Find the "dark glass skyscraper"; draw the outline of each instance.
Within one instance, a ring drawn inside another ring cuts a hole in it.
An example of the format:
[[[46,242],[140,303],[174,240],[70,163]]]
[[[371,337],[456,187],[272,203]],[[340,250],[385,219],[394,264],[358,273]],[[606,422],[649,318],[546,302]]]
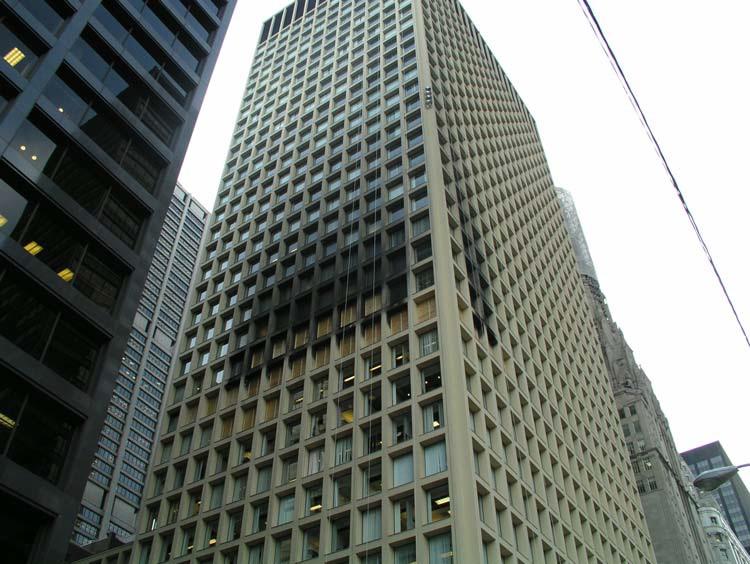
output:
[[[0,5],[0,285],[0,506],[0,550],[6,563],[63,561],[125,345],[184,154],[234,5],[234,0],[4,0]]]
[[[143,293],[116,380],[115,389],[109,406],[75,528],[73,541],[83,546],[113,532],[119,540],[129,540],[135,529],[135,517],[142,498],[146,472],[151,456],[161,408],[180,326],[208,214],[193,198],[178,186],[172,198],[147,278]]]

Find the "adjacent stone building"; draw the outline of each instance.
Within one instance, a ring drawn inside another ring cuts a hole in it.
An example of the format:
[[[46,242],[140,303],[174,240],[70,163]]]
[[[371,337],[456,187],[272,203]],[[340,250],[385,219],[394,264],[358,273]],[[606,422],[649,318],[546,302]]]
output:
[[[698,512],[699,502],[688,473],[684,475],[682,461],[675,446],[668,422],[653,391],[650,380],[636,362],[633,353],[620,329],[612,319],[599,283],[573,200],[568,192],[558,188],[557,192],[578,261],[580,271],[594,313],[594,317],[630,458],[630,464],[636,477],[636,484],[645,513],[658,564],[707,564],[712,562],[710,553]]]
[[[712,493],[726,520],[744,547],[746,552],[750,555],[750,494],[741,477],[737,475],[722,485]],[[682,457],[690,468],[695,476],[709,469],[732,465],[732,462],[720,442],[716,441],[682,453]]]
[[[750,564],[750,557],[740,541],[726,520],[718,504],[711,494],[705,494],[699,512],[702,523],[714,560],[715,564]]]

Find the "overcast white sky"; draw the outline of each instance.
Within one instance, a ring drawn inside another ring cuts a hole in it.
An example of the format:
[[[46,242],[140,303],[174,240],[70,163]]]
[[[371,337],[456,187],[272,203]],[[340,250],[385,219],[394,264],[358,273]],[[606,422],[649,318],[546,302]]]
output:
[[[719,439],[735,463],[750,462],[749,418],[750,354],[673,190],[619,84],[575,0],[461,0],[537,121],[555,183],[573,193],[604,292],[613,314],[651,380],[670,422],[678,448],[684,450]],[[746,65],[750,46],[750,3],[743,0],[714,0],[707,2],[676,0],[590,1],[647,115],[709,245],[743,319],[750,325],[750,273],[747,244],[750,239],[750,184],[746,171],[750,156],[750,80]],[[289,4],[292,0],[239,1],[179,180],[211,210],[233,126],[262,21]]]

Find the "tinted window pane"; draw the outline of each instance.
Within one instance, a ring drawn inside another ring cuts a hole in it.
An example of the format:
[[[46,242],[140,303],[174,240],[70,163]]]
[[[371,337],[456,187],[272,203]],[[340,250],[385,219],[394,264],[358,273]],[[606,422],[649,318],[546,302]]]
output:
[[[0,181],[0,234],[16,238],[21,236],[28,221],[30,213],[34,209],[29,204],[28,200],[14,190],[7,184],[3,181]]]
[[[37,127],[26,121],[19,128],[12,145],[27,162],[44,174],[51,176],[58,162],[60,153],[57,144]]]
[[[94,15],[114,38],[121,42],[128,36],[128,31],[113,14],[102,5],[100,5],[95,11]]]
[[[0,493],[0,506],[4,508],[0,515],[0,544],[3,548],[3,562],[28,562],[32,552],[37,543],[36,535],[47,523],[48,517],[31,510],[28,504],[20,502],[13,496]]]
[[[50,399],[36,391],[6,370],[0,368],[0,397],[15,398],[7,402],[25,400],[25,404],[16,410],[15,418],[10,423],[14,429],[7,451],[8,458],[34,473],[54,483],[58,480],[63,467],[68,448],[74,432],[74,422],[66,412]]]
[[[88,107],[88,102],[62,80],[59,76],[55,75],[50,80],[43,94],[57,107],[58,112],[75,123],[78,123],[83,117]]]
[[[45,364],[76,386],[82,389],[86,388],[92,374],[97,355],[97,346],[90,337],[80,330],[80,324],[61,316],[43,360]]]
[[[24,235],[19,242],[27,249],[32,246],[37,245],[40,250],[34,256],[56,272],[60,272],[64,269],[75,269],[81,257],[83,250],[83,246],[73,230],[61,222],[61,217],[45,208],[38,207],[25,231]]]
[[[40,301],[25,288],[22,282],[14,279],[6,272],[0,279],[0,334],[30,355],[40,359],[57,314]]]
[[[99,79],[103,80],[109,69],[111,63],[103,57],[104,47],[98,49],[94,46],[101,43],[93,38],[93,34],[88,33],[84,33],[84,35],[76,41],[70,51]]]
[[[137,211],[133,205],[128,203],[116,193],[111,193],[104,206],[101,217],[101,222],[114,234],[131,247],[135,246],[142,221],[142,215]]]
[[[62,377],[81,389],[85,389],[92,374],[99,348],[99,342],[86,332],[85,323],[65,312],[61,313],[58,308],[47,302],[44,296],[34,289],[28,280],[6,269],[0,280],[0,334],[30,355],[40,360]]]
[[[11,378],[3,372],[0,382],[0,452],[4,452],[13,431],[18,424],[19,415],[25,399],[25,394],[15,386]]]
[[[61,28],[63,22],[68,18],[69,11],[61,0],[21,0],[21,4],[25,6],[50,32],[55,33]]]
[[[97,251],[89,249],[84,258],[74,279],[74,286],[95,303],[109,310],[113,309],[123,282],[123,275],[112,266],[110,259],[104,257]]]

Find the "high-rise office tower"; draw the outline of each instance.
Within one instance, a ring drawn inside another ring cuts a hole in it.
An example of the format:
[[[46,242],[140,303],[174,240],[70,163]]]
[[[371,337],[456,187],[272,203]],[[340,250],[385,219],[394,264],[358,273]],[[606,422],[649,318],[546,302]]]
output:
[[[750,494],[742,479],[738,475],[729,480],[712,493],[726,519],[747,552],[750,554]],[[716,441],[690,450],[682,453],[682,457],[696,476],[709,469],[733,465],[729,457],[720,442]]]
[[[159,2],[127,0],[4,0],[0,5],[0,313],[0,531],[0,553],[4,562],[60,563],[65,556],[82,495],[146,275],[194,123],[234,5],[234,0],[174,0]]]
[[[588,295],[626,441],[628,451],[658,564],[711,564],[712,558],[699,513],[701,502],[693,486],[689,470],[683,471],[683,462],[676,448],[667,418],[663,412],[648,377],[636,362],[633,352],[620,329],[612,318],[599,282],[572,196],[565,190],[557,188],[565,224],[572,242],[582,280]]]
[[[85,545],[114,533],[122,541],[129,541],[135,530],[135,517],[143,495],[146,474],[157,432],[158,421],[181,323],[208,213],[195,199],[178,185],[173,194],[150,268],[116,381],[76,524],[73,539],[76,544]]]
[[[299,561],[368,563],[653,563],[654,559],[596,334],[534,122],[461,6],[455,0],[298,0],[267,22],[263,28],[219,192],[156,453],[131,553],[135,562],[190,561],[287,564]],[[106,553],[86,562],[115,562],[118,555]]]

